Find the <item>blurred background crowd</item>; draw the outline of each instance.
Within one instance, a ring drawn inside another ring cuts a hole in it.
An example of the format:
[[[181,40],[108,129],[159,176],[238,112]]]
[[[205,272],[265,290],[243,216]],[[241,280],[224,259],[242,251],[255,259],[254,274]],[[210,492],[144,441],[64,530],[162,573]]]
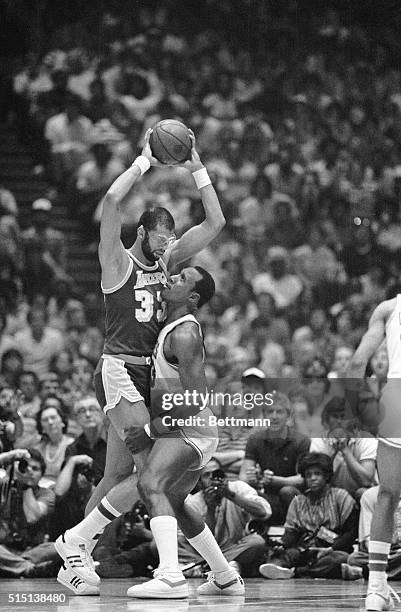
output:
[[[81,225],[88,256],[95,259],[101,196],[139,153],[145,130],[162,118],[178,118],[195,131],[198,150],[218,193],[227,223],[220,237],[195,259],[216,278],[217,294],[199,315],[205,335],[207,374],[211,388],[232,393],[243,390],[246,378],[260,389],[284,393],[287,424],[299,435],[317,438],[328,434],[330,415],[344,413],[343,406],[326,407],[333,397],[343,397],[336,380],[342,378],[376,303],[401,291],[400,269],[401,127],[400,42],[390,1],[380,10],[369,2],[350,8],[348,2],[289,2],[205,0],[201,3],[166,0],[149,2],[101,2],[83,7],[77,2],[42,2],[26,10],[16,1],[5,17],[9,30],[0,75],[0,118],[29,150],[32,175],[40,177],[49,186],[24,215],[0,172],[0,408],[2,451],[37,446],[46,459],[45,484],[53,491],[72,444],[83,434],[86,418],[101,437],[101,414],[96,412],[91,378],[103,343],[103,306],[101,292],[93,293],[76,281],[61,223],[55,228],[53,213],[62,205]],[[168,167],[147,172],[123,204],[125,244],[132,244],[137,219],[146,208],[160,204],[174,213],[178,235],[203,219],[199,194],[186,170]],[[381,346],[369,364],[366,384],[360,395],[358,422],[344,424],[348,441],[363,429],[373,439],[377,432],[379,395],[387,374],[387,350]],[[238,479],[250,429],[222,428],[219,462]],[[249,409],[221,405],[220,414],[251,414]],[[352,495],[367,482],[362,480],[348,489]],[[82,400],[93,408],[80,413]]]

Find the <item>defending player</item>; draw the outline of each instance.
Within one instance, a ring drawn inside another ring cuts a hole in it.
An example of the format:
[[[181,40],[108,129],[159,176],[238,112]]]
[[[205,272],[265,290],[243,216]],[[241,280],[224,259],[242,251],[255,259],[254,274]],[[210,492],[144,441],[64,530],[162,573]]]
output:
[[[387,583],[386,569],[388,556],[392,539],[395,511],[399,502],[401,490],[401,293],[397,297],[380,303],[374,311],[369,323],[369,327],[354,355],[348,373],[349,377],[359,379],[363,377],[369,359],[386,338],[389,362],[388,381],[383,390],[380,405],[383,417],[379,430],[379,439],[377,457],[377,466],[379,478],[379,492],[371,527],[371,535],[369,545],[369,579],[365,610],[378,611],[390,610],[394,607],[391,598],[392,593],[398,598]]]
[[[201,469],[208,463],[217,447],[218,441],[217,427],[209,422],[213,414],[207,404],[207,387],[204,365],[204,353],[202,331],[193,313],[214,295],[214,281],[206,271],[199,267],[183,269],[180,275],[172,276],[169,284],[161,293],[167,304],[167,321],[158,338],[154,355],[154,380],[152,394],[150,433],[158,436],[146,461],[146,468],[139,477],[138,488],[151,517],[150,525],[158,549],[160,562],[152,580],[131,587],[127,593],[130,597],[145,598],[188,598],[188,587],[184,576],[179,568],[177,544],[177,522],[190,543],[209,564],[211,571],[208,582],[198,588],[199,593],[205,595],[244,595],[243,581],[229,565],[209,528],[198,514],[184,501],[199,480]],[[256,503],[244,499],[244,508],[251,505]],[[164,408],[164,399],[169,400],[168,411]],[[264,500],[260,499],[260,508],[262,515]],[[185,402],[181,402],[185,390]]]
[[[58,579],[74,592],[74,567],[82,569],[82,577],[95,587],[98,582],[91,563],[90,553],[97,540],[90,538],[90,547],[86,547],[85,526],[91,531],[93,525],[97,526],[97,534],[101,534],[108,520],[130,510],[135,500],[136,478],[132,473],[134,460],[139,474],[152,443],[142,427],[150,420],[148,411],[151,361],[151,357],[164,315],[160,292],[167,282],[167,271],[200,251],[219,233],[225,222],[216,193],[195,148],[195,137],[191,134],[193,144],[191,160],[179,164],[192,172],[201,196],[206,219],[200,224],[190,229],[177,241],[174,235],[174,220],[168,211],[162,208],[146,212],[140,217],[135,243],[127,251],[120,240],[121,228],[120,203],[137,181],[151,166],[162,166],[152,155],[149,143],[151,129],[147,131],[142,152],[129,169],[116,179],[105,195],[101,220],[99,254],[102,273],[101,277],[106,309],[106,335],[104,353],[95,373],[95,386],[98,398],[110,420],[105,473],[88,504],[86,522],[82,532],[76,528],[66,533],[66,543],[59,537],[55,548],[65,556],[66,551],[76,559],[65,569],[61,568]],[[106,494],[115,486],[119,486],[117,498],[125,500],[118,508],[114,508]]]

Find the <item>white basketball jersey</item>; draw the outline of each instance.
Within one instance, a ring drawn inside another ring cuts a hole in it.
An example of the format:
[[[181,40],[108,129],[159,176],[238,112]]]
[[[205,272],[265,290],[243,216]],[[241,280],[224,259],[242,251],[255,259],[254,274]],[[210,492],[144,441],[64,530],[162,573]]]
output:
[[[180,384],[178,366],[170,363],[167,360],[164,353],[164,343],[169,333],[178,326],[185,322],[190,321],[195,323],[198,327],[200,336],[203,337],[200,324],[192,314],[188,314],[166,325],[165,326],[160,333],[153,354],[153,365],[154,369],[153,376],[153,387],[159,390],[172,391],[176,391]]]
[[[401,378],[401,294],[398,294],[396,298],[396,305],[386,324],[386,340],[389,364],[388,378]]]

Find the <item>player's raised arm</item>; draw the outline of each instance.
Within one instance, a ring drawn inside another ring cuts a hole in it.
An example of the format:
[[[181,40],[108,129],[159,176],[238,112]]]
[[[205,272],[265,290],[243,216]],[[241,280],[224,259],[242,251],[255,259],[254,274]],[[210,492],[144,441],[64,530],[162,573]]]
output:
[[[389,311],[388,302],[383,302],[376,307],[369,322],[369,326],[353,356],[348,371],[348,378],[361,378],[364,376],[367,364],[370,358],[374,353],[383,341],[385,337],[385,322]]]
[[[195,147],[195,137],[192,131],[190,131],[192,143],[191,159],[181,164],[184,167],[193,173],[194,179],[200,192],[205,214],[205,220],[200,224],[189,229],[172,247],[168,263],[170,269],[177,264],[188,259],[199,252],[209,244],[219,233],[225,225],[225,219],[217,195],[208,175],[207,170],[201,161]]]
[[[123,198],[127,195],[141,175],[145,173],[151,165],[161,165],[152,156],[149,144],[150,130],[145,135],[144,146],[141,155],[135,159],[132,165],[114,181],[104,196],[100,225],[99,259],[102,269],[102,284],[105,288],[114,286],[123,278],[128,267],[128,258],[121,240],[121,222],[120,205]]]

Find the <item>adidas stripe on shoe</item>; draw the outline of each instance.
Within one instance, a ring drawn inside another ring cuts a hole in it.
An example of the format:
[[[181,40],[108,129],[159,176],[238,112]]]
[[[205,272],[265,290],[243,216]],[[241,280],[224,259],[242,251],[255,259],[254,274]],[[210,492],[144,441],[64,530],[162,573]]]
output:
[[[81,596],[98,596],[100,591],[99,588],[88,584],[85,582],[70,569],[63,566],[59,571],[57,577],[57,581],[64,586],[70,590],[74,595]]]
[[[64,537],[64,533],[58,537],[54,544],[56,551],[64,561],[64,565],[89,585],[94,586],[99,586],[100,582],[100,578],[95,571],[93,560],[85,544],[86,543],[67,543]]]

